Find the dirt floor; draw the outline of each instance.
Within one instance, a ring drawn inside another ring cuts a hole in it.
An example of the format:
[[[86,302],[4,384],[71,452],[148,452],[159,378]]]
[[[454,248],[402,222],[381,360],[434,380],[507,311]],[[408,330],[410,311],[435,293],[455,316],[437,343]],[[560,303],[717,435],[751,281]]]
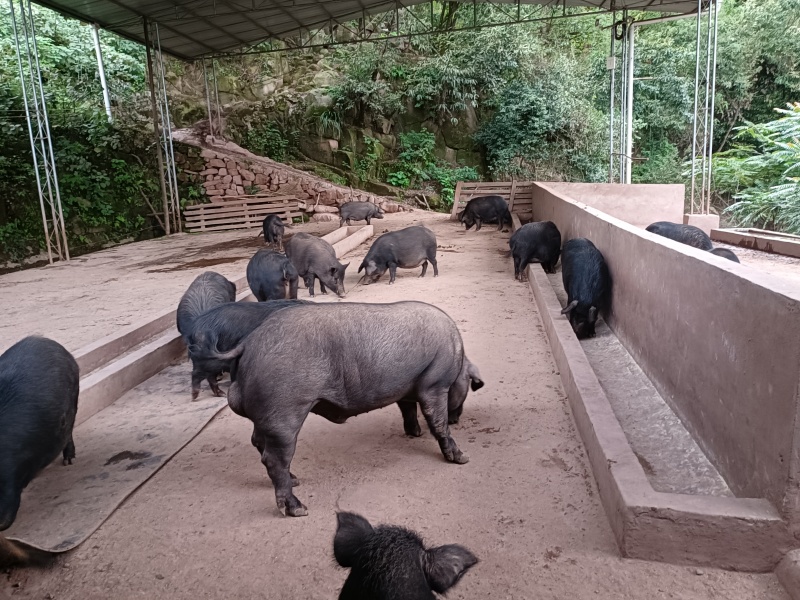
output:
[[[354,286],[365,245],[348,255],[347,300],[377,302],[413,299],[435,303],[457,320],[469,357],[480,369],[487,386],[468,397],[460,424],[454,427],[453,436],[472,461],[462,466],[446,463],[429,433],[415,440],[404,437],[400,412],[394,406],[335,425],[311,414],[302,431],[292,470],[302,481],[295,494],[309,507],[308,518],[283,518],[275,507],[273,489],[250,441],[251,423],[225,409],[208,427],[127,501],[90,539],[46,570],[15,569],[0,578],[0,595],[32,599],[211,598],[335,599],[347,573],[334,564],[332,549],[336,510],[356,510],[374,522],[387,522],[417,529],[430,544],[461,543],[482,560],[447,597],[458,599],[787,599],[774,575],[751,575],[621,559],[569,411],[532,296],[526,284],[516,283],[507,250],[508,233],[499,233],[492,227],[466,232],[443,216],[416,211],[373,222],[378,233],[420,221],[435,231],[439,244],[440,277],[417,278],[418,270],[400,271],[395,285]],[[110,332],[120,325],[174,305],[186,284],[202,269],[153,272],[174,261],[242,257],[211,267],[229,276],[242,276],[247,256],[256,248],[245,238],[237,249],[218,247],[242,236],[219,235],[145,244],[99,253],[80,263],[0,277],[0,300],[5,307],[13,297],[14,320],[0,328],[0,347],[27,333],[31,325],[74,348]],[[40,280],[50,291],[47,296],[18,298],[2,283]],[[47,311],[35,308],[46,300]]]

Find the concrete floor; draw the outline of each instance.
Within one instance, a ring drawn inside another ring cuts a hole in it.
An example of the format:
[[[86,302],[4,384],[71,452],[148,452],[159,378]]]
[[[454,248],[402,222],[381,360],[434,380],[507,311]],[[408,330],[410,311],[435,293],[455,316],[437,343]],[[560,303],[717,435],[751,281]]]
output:
[[[430,544],[461,543],[482,560],[447,598],[586,599],[590,598],[783,599],[787,597],[773,574],[753,575],[621,559],[571,418],[529,286],[514,281],[507,237],[491,228],[467,232],[441,215],[416,211],[375,222],[377,233],[419,222],[431,227],[438,237],[440,277],[417,279],[417,270],[400,272],[395,285],[354,286],[365,246],[348,255],[347,301],[385,302],[406,299],[426,300],[443,308],[459,324],[470,359],[479,367],[487,386],[467,399],[463,417],[452,435],[472,460],[461,467],[444,462],[431,435],[409,440],[403,434],[399,411],[391,407],[335,425],[312,415],[303,427],[292,469],[303,482],[295,493],[310,508],[308,518],[283,518],[275,508],[273,490],[250,440],[250,423],[226,410],[134,495],[84,544],[45,570],[16,569],[0,577],[0,595],[35,599],[166,598],[335,598],[347,574],[333,564],[332,545],[336,509],[359,511],[371,520],[404,525],[418,530]],[[33,331],[50,335],[74,349],[119,327],[175,305],[188,282],[207,267],[231,277],[242,276],[246,261],[256,248],[249,233],[190,236],[127,246],[85,257],[85,262],[0,276],[0,302],[14,313],[0,325],[0,348]],[[191,267],[199,260],[221,260],[215,265]]]

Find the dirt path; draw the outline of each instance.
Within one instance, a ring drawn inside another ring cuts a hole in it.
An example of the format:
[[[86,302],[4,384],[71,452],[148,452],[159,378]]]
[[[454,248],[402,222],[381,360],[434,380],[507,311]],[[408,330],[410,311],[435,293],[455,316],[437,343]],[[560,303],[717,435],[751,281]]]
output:
[[[251,255],[263,245],[263,238],[256,238],[257,230],[199,234],[186,234],[120,246],[76,258],[66,263],[0,275],[0,305],[3,317],[0,321],[0,353],[26,335],[41,334],[53,338],[72,351],[112,333],[123,327],[145,320],[167,309],[176,307],[181,295],[196,276],[207,270],[214,270],[230,278],[242,277]],[[301,230],[323,235],[339,227],[338,222],[309,223],[286,232]]]
[[[482,559],[449,596],[455,599],[733,599],[786,599],[774,575],[749,575],[620,559],[570,414],[529,287],[513,282],[511,261],[505,257],[508,235],[489,229],[465,232],[442,216],[417,212],[375,223],[377,232],[398,228],[414,220],[424,221],[438,235],[440,277],[417,278],[418,271],[399,271],[397,283],[354,287],[364,247],[349,256],[348,300],[378,302],[413,299],[434,302],[457,320],[470,359],[479,366],[487,386],[467,399],[462,420],[452,434],[471,461],[463,467],[445,463],[432,436],[406,439],[398,409],[391,407],[335,425],[311,414],[302,431],[292,469],[303,482],[295,493],[310,508],[308,518],[284,518],[276,511],[272,487],[250,441],[251,423],[226,410],[129,500],[87,542],[46,571],[15,570],[0,581],[0,591],[20,598],[92,600],[110,598],[206,598],[335,599],[346,574],[333,563],[332,548],[336,509],[356,510],[375,522],[388,522],[415,528],[432,544],[461,543]]]

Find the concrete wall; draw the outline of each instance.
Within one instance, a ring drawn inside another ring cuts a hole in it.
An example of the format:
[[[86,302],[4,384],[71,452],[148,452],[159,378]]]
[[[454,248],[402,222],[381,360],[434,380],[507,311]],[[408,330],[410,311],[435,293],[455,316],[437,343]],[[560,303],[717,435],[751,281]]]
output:
[[[587,236],[605,254],[613,279],[613,306],[609,324],[725,477],[733,491],[740,497],[766,497],[787,517],[795,517],[798,510],[798,472],[800,468],[800,437],[795,433],[800,397],[800,286],[648,233],[562,196],[546,184],[537,184],[534,193],[534,220],[554,220],[565,239]]]
[[[635,184],[631,185],[584,183],[544,182],[544,184],[556,192],[585,204],[638,227],[643,228],[654,222],[663,220],[679,223],[683,223],[685,188],[684,184]]]

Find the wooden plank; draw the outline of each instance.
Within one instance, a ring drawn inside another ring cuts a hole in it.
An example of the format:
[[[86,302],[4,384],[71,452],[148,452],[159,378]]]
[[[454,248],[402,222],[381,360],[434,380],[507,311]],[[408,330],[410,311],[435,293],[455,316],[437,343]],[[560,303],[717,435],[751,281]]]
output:
[[[221,211],[233,209],[240,209],[245,206],[252,207],[269,207],[278,204],[292,204],[297,205],[300,203],[295,199],[283,200],[280,202],[251,201],[247,202],[214,203],[195,205],[184,208],[184,213],[193,213],[207,211]]]
[[[464,182],[458,181],[454,193],[454,200],[453,207],[451,213],[451,219],[456,220],[456,216],[459,208],[461,191],[464,184]]]
[[[248,226],[242,223],[230,225],[213,226],[204,228],[193,227],[189,229],[187,226],[187,231],[193,233],[202,232],[200,231],[208,232],[241,229],[256,229],[260,227],[254,227]],[[290,213],[290,217],[301,217],[303,213],[298,212],[296,213]]]
[[[509,211],[513,210],[515,199],[516,186],[516,182],[512,180],[509,197],[508,204]]]
[[[257,216],[254,218],[247,218],[247,216],[232,216],[227,218],[209,219],[206,218],[199,222],[207,227],[219,224],[243,223],[250,227],[262,227],[263,218]],[[193,221],[186,224],[192,226],[197,226],[198,221]],[[292,211],[285,210],[274,214],[282,215]]]
[[[246,209],[244,206],[237,206],[227,207],[223,205],[219,205],[219,207],[208,208],[198,211],[194,211],[188,214],[184,213],[186,218],[191,218],[202,215],[206,216],[221,215],[232,213],[239,213],[243,215],[246,211],[253,212],[261,211],[266,213],[285,208],[290,208],[299,209],[299,204],[295,202],[276,205],[275,204],[254,206],[248,205]]]

